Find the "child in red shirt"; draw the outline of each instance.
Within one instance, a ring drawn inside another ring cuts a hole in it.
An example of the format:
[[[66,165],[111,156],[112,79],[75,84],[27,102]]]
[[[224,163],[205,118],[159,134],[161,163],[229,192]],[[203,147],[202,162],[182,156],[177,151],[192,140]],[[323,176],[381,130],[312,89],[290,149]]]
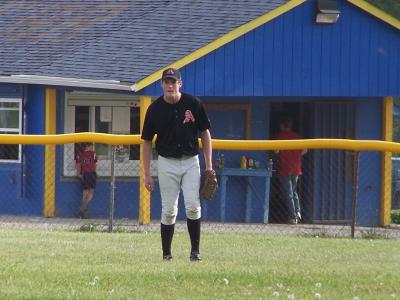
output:
[[[87,218],[87,211],[89,204],[93,197],[95,186],[96,188],[96,177],[97,179],[96,168],[97,158],[95,153],[93,150],[93,144],[88,142],[85,146],[85,149],[77,154],[76,161],[77,175],[81,182],[83,188],[83,192],[79,215],[82,218]]]

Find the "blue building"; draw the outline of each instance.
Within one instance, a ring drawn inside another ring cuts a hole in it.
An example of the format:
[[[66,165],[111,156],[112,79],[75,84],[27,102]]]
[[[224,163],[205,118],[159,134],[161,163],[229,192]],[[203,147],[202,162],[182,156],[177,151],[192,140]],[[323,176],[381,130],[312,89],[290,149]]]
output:
[[[393,97],[400,97],[400,22],[362,0],[327,0],[229,1],[218,0],[208,1],[87,1],[80,3],[53,0],[49,1],[22,1],[6,3],[0,10],[1,45],[0,58],[0,131],[5,134],[57,134],[89,131],[119,134],[139,134],[141,105],[162,94],[159,81],[162,70],[168,66],[180,68],[183,78],[183,91],[199,96],[206,105],[213,125],[213,139],[270,139],[275,130],[279,113],[290,113],[305,138],[333,138],[390,140],[392,127],[391,116]],[[391,175],[385,166],[391,154],[362,151],[357,171],[351,153],[319,150],[310,155],[305,163],[310,172],[304,179],[304,189],[309,196],[305,219],[311,223],[340,223],[349,219],[353,195],[354,173],[367,174],[358,189],[357,223],[361,225],[387,225],[387,213],[390,209],[390,189],[386,183]],[[72,217],[80,199],[71,199],[71,193],[79,193],[80,187],[75,175],[74,155],[77,146],[73,144],[46,147],[34,145],[0,145],[0,185],[11,187],[1,198],[0,214],[37,215]],[[140,156],[137,146],[131,146],[127,160],[116,166],[117,188],[116,218],[138,218]],[[107,217],[110,167],[110,145],[96,145],[99,156],[99,181],[92,215],[99,217]],[[226,213],[226,221],[244,222],[244,190],[229,192],[228,184],[229,209]],[[262,202],[254,201],[250,222],[263,222]],[[207,220],[219,221],[220,205],[216,201],[208,205]],[[158,219],[160,214],[159,194],[156,190],[151,203],[151,219]],[[227,164],[233,166],[243,153],[226,153]],[[267,153],[259,151],[251,154],[263,162],[267,160]],[[45,168],[54,164],[54,173]],[[53,179],[49,189],[48,178]]]

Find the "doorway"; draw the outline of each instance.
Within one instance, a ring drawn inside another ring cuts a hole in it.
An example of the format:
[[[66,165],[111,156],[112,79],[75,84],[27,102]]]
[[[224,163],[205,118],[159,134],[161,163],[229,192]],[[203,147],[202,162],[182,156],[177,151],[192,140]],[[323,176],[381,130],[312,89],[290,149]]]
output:
[[[306,107],[305,103],[299,102],[280,102],[278,103],[271,103],[270,110],[270,122],[269,126],[270,130],[269,135],[272,140],[279,131],[279,122],[283,116],[288,116],[292,121],[292,130],[300,134],[302,138],[306,138],[306,125],[304,121],[304,111]],[[279,179],[276,175],[275,167],[271,180],[270,203],[270,214],[269,218],[271,223],[287,223],[289,218],[288,211],[284,200],[281,194]],[[299,176],[298,187],[298,191],[300,199],[300,208],[304,207],[304,186],[304,181],[302,177],[304,177],[304,169],[308,169],[307,162],[304,161],[305,157],[303,157],[303,176]],[[272,159],[275,166],[277,165],[277,157],[274,151],[270,151],[270,156]]]
[[[298,191],[300,199],[300,205],[304,223],[331,224],[339,224],[348,223],[351,218],[355,166],[354,161],[354,156],[352,151],[321,149],[309,150],[307,154],[303,156],[302,167],[302,175],[299,179],[298,186]],[[293,130],[299,133],[304,138],[316,139],[320,138],[345,139],[355,139],[356,102],[330,100],[326,101],[300,102],[296,103],[271,103],[270,132],[271,139],[279,129],[279,119],[283,114],[291,116],[293,122]],[[270,221],[276,223],[286,223],[288,218],[287,209],[281,196],[279,182],[277,176],[273,176],[271,180],[270,209]],[[271,150],[271,156],[274,160],[274,154]]]

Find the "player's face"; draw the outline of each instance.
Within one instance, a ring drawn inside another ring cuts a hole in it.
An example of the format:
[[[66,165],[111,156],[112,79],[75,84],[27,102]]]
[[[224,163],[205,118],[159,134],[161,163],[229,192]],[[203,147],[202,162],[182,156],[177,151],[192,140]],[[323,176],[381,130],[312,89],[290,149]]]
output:
[[[181,85],[181,81],[176,80],[172,78],[167,78],[163,80],[162,81],[162,85],[164,96],[164,97],[169,98],[174,98],[180,95],[179,90]]]

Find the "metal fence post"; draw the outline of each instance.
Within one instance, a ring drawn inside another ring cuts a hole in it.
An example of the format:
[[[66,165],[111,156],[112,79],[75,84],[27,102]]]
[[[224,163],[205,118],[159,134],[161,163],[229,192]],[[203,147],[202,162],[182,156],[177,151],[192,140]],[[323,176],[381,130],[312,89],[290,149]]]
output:
[[[112,144],[111,167],[110,187],[109,212],[109,221],[108,232],[112,232],[113,230],[113,224],[114,210],[115,190],[115,164],[116,146]]]

